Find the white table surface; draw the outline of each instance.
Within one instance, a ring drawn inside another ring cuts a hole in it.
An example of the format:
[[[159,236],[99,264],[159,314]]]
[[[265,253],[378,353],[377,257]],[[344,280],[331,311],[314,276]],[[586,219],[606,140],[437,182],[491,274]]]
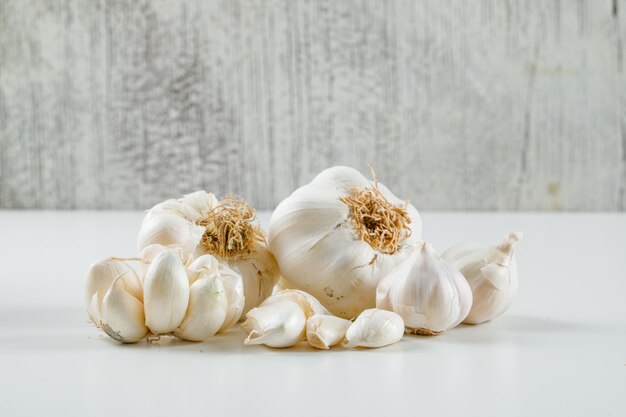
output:
[[[89,264],[109,255],[132,256],[142,212],[0,212],[0,416],[123,416],[127,415],[176,416],[192,415],[317,416],[413,415],[504,416],[625,416],[626,408],[626,215],[617,214],[479,214],[423,213],[425,236],[439,251],[462,240],[486,244],[501,239],[509,230],[520,229],[526,234],[519,246],[520,290],[516,302],[504,316],[484,325],[459,327],[437,337],[406,336],[400,343],[381,349],[316,351],[305,346],[280,350],[242,345],[243,335],[237,328],[201,344],[163,340],[158,344],[119,345],[89,324],[82,303],[83,281]],[[262,212],[261,221],[267,225],[268,215]]]

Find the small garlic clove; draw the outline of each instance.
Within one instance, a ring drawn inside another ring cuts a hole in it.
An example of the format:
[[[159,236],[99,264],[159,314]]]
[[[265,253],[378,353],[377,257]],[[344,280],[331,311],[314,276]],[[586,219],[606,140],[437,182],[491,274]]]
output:
[[[213,274],[196,280],[191,286],[189,292],[189,305],[185,317],[175,333],[176,336],[183,339],[193,341],[202,341],[212,336],[219,330],[223,323],[226,316],[228,306],[228,302],[224,288],[221,281],[217,275]]]
[[[404,331],[404,323],[400,315],[393,312],[374,308],[363,311],[356,319],[347,330],[342,346],[347,348],[356,347],[363,347],[374,348],[386,346],[397,342],[402,338]]]
[[[246,319],[240,326],[243,331],[248,335],[243,343],[247,345],[260,344],[264,344],[270,347],[279,348],[292,346],[301,341],[304,340],[305,334],[306,317],[300,305],[296,302],[289,300],[282,300],[263,305],[252,309],[247,314]]]
[[[243,284],[242,277],[237,273],[223,264],[219,264],[219,277],[223,284],[228,302],[228,308],[224,322],[218,331],[218,333],[224,332],[238,322],[241,317],[245,303],[244,289]]]
[[[106,294],[102,302],[102,310],[101,327],[108,335],[119,342],[128,343],[135,343],[147,335],[148,329],[145,324],[144,308],[142,303],[133,293],[130,275],[120,275],[113,282]]]
[[[189,281],[190,286],[198,279],[204,276],[208,275],[212,275],[218,273],[219,267],[219,262],[214,256],[207,254],[198,257],[188,266],[187,270]]]
[[[185,257],[194,253],[204,233],[205,229],[195,224],[184,217],[169,210],[162,210],[154,212],[150,211],[145,217],[138,235],[137,241],[138,251],[142,251],[146,247],[152,244],[160,244],[166,246],[170,245],[180,247],[183,251]]]
[[[180,257],[171,249],[157,256],[148,269],[144,281],[144,301],[146,324],[153,334],[166,334],[174,331],[180,324],[185,316],[189,299],[189,287],[187,275]]]
[[[308,318],[306,325],[306,338],[310,345],[319,349],[326,349],[339,343],[344,339],[347,329],[353,324],[348,320],[330,315],[316,314]]]
[[[443,257],[461,272],[469,284],[473,295],[473,303],[469,313],[463,322],[470,324],[479,324],[495,318],[505,312],[514,300],[518,287],[518,274],[515,256],[516,245],[522,238],[522,232],[510,232],[499,246],[481,247],[466,245],[455,245],[444,252]]]
[[[116,278],[120,276],[127,276],[129,289],[141,302],[143,298],[143,291],[141,283],[134,270],[124,261],[112,258],[108,258],[92,264],[89,270],[85,286],[84,298],[90,319],[98,325],[100,321],[102,301],[106,293]]]

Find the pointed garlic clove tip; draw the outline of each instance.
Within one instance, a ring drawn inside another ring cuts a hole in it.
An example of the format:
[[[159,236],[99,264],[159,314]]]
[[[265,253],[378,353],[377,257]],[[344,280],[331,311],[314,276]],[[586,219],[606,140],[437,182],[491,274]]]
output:
[[[347,330],[352,323],[348,320],[330,315],[315,314],[307,319],[306,332],[306,338],[310,345],[319,349],[329,349],[329,347],[339,344],[344,338]]]
[[[128,279],[122,275],[115,279],[105,296],[102,305],[102,314],[101,327],[108,335],[119,342],[128,343],[135,343],[147,335],[148,329],[145,325],[145,319],[143,305],[132,293],[129,289]]]
[[[225,319],[228,306],[228,302],[224,288],[220,280],[217,275],[204,277],[199,279],[190,287],[189,304],[185,317],[180,325],[174,333],[179,338],[191,341],[203,341],[214,335],[218,331]]]
[[[523,232],[515,231],[508,234],[503,241],[498,247],[498,249],[508,255],[512,254],[518,242],[522,240],[523,236]]]
[[[362,312],[350,326],[347,330],[342,346],[347,348],[356,347],[363,347],[374,348],[386,346],[394,343],[400,340],[403,336],[405,327],[401,316],[393,312],[379,309],[369,309]]]
[[[153,334],[165,334],[173,332],[181,323],[185,316],[189,300],[189,286],[186,272],[179,256],[173,251],[169,250],[157,256],[148,269],[144,283],[144,301],[146,324]]]

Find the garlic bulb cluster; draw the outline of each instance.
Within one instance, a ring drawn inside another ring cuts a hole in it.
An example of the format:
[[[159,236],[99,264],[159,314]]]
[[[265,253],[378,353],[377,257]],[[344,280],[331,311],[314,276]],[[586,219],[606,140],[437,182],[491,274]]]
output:
[[[138,235],[137,244],[139,252],[150,251],[153,244],[180,247],[185,259],[198,257],[204,254],[209,254],[217,258],[220,263],[224,263],[242,276],[246,303],[243,309],[244,313],[256,306],[270,295],[279,278],[279,272],[274,258],[267,248],[263,232],[255,222],[254,211],[242,200],[230,196],[220,201],[212,194],[200,190],[179,199],[172,199],[158,204],[147,212]]]
[[[150,248],[151,261],[140,257],[140,271],[144,269],[143,281],[126,261],[116,258],[110,258],[92,265],[88,274],[85,299],[91,320],[115,340],[126,343],[134,343],[149,335],[163,335],[172,334],[185,340],[201,341],[227,329],[239,320],[244,306],[244,290],[241,276],[210,255],[202,255],[188,265],[184,265],[182,249],[153,244]]]
[[[244,345],[263,344],[270,347],[281,348],[292,346],[306,339],[312,347],[324,350],[341,343],[343,347],[381,347],[400,341],[404,332],[404,325],[401,317],[395,313],[376,309],[367,310],[360,314],[354,322],[332,315],[319,301],[309,294],[299,290],[282,290],[269,297],[258,307],[251,310],[240,327],[247,335]]]
[[[516,243],[522,239],[522,232],[510,232],[500,245],[492,247],[478,247],[467,245],[458,245],[450,248],[443,253],[442,257],[448,261],[463,274],[470,286],[473,294],[473,303],[470,311],[463,323],[476,324],[483,323],[500,315],[510,306],[517,292],[518,284],[518,275],[516,262],[514,254]]]
[[[452,265],[438,256],[429,243],[423,243],[420,248],[414,251],[407,260],[385,277],[380,283],[377,289],[377,307],[398,313],[404,321],[407,332],[425,335],[436,335],[461,323],[469,313],[472,303],[472,291],[463,275]]]
[[[371,182],[353,168],[338,166],[323,171],[310,183],[301,187],[280,203],[272,215],[268,233],[270,249],[276,258],[283,277],[289,287],[303,290],[318,298],[334,315],[350,319],[376,304],[376,288],[380,280],[396,267],[414,251],[421,237],[421,219],[416,209],[405,201],[398,198],[375,179]]]
[[[347,330],[345,339],[342,343],[342,347],[359,347],[376,348],[389,345],[399,341],[402,337],[404,333],[404,323],[402,318],[394,312],[374,308],[366,310],[361,313]]]

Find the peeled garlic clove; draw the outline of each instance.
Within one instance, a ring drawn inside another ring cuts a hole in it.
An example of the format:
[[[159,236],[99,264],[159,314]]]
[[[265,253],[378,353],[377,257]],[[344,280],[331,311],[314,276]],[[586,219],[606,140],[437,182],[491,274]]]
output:
[[[306,325],[306,338],[310,345],[319,349],[326,349],[339,343],[344,339],[347,330],[352,323],[348,320],[330,315],[316,314],[308,318]]]
[[[191,286],[189,290],[189,305],[185,317],[175,333],[176,337],[192,341],[202,341],[212,336],[219,330],[223,323],[226,316],[228,306],[228,302],[224,288],[221,281],[217,275],[211,275],[196,280]]]
[[[342,346],[347,348],[354,347],[362,347],[375,348],[384,346],[395,343],[401,339],[403,335],[405,327],[403,320],[399,315],[393,312],[379,309],[369,309],[362,312],[350,326],[346,332],[345,340],[342,342]]]
[[[102,304],[102,308],[101,327],[108,335],[119,342],[128,343],[134,343],[146,336],[149,331],[145,324],[144,308],[142,303],[133,293],[130,275],[120,275],[114,281],[104,297]]]
[[[518,272],[514,254],[516,245],[522,238],[522,232],[511,232],[498,247],[474,247],[466,245],[459,245],[449,248],[442,256],[459,269],[470,285],[473,295],[473,302],[470,312],[463,322],[471,324],[478,324],[493,319],[506,311],[513,301],[518,289]]]
[[[144,219],[138,237],[137,242],[138,250],[141,251],[146,247],[152,244],[160,244],[166,246],[176,246],[181,248],[186,256],[193,254],[204,233],[204,229],[190,221],[184,217],[168,210],[160,210],[162,211],[149,212]]]
[[[120,276],[126,276],[129,289],[133,295],[137,297],[140,301],[143,299],[143,292],[141,284],[135,272],[126,262],[112,258],[108,258],[91,265],[86,281],[85,287],[84,298],[90,319],[97,325],[100,323],[101,309],[102,302],[106,293],[116,278]]]
[[[403,318],[407,331],[418,334],[427,335],[436,335],[459,324],[469,313],[472,303],[472,292],[467,282],[461,273],[452,265],[438,256],[429,244],[424,243],[402,264],[390,273],[382,280],[377,289],[377,307],[396,312]]]
[[[189,287],[187,275],[180,257],[171,249],[157,256],[148,269],[144,281],[144,301],[146,324],[153,334],[166,334],[174,331],[181,323],[186,314],[189,298]]]
[[[238,322],[241,317],[245,303],[244,290],[242,278],[239,274],[222,264],[219,264],[218,273],[219,273],[219,277],[224,287],[228,303],[228,308],[224,322],[218,331],[220,333],[228,329]]]
[[[304,339],[305,334],[306,317],[300,305],[296,302],[288,300],[283,300],[266,304],[251,310],[247,313],[246,319],[240,326],[243,331],[248,335],[243,343],[247,345],[260,344],[264,344],[270,347],[280,348],[292,346]]]
[[[217,259],[213,256],[207,254],[198,257],[188,266],[187,270],[189,281],[190,286],[198,279],[204,276],[209,275],[217,274],[219,269],[219,263]]]

